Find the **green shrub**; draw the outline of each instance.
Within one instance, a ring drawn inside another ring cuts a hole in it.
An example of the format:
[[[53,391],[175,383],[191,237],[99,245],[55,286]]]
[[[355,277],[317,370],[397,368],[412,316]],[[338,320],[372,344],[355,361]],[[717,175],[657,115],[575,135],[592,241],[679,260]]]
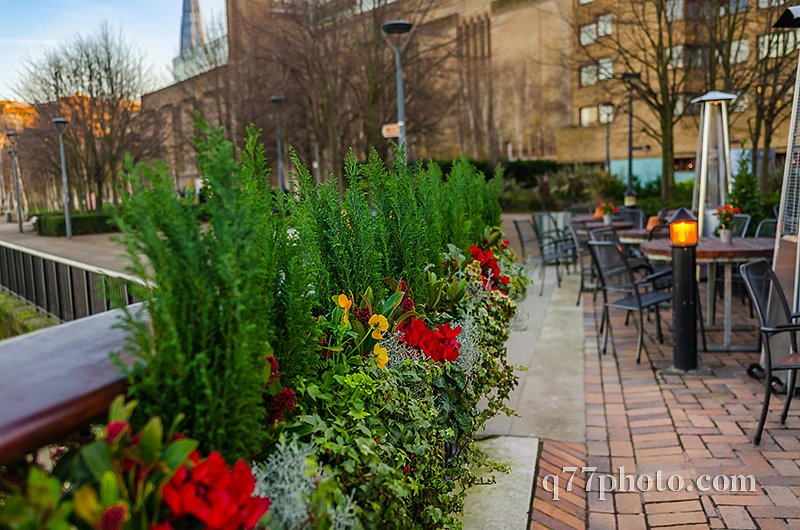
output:
[[[101,212],[92,212],[88,213],[75,213],[71,214],[71,226],[73,235],[82,235],[89,234],[108,233],[117,231],[116,226],[112,222],[112,218],[113,214]],[[38,235],[43,236],[66,236],[66,222],[64,214],[60,212],[46,212],[37,216],[35,225]]]

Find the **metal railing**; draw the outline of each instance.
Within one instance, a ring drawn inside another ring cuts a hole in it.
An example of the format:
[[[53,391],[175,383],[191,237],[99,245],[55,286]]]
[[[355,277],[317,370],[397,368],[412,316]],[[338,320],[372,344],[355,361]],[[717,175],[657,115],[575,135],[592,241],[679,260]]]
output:
[[[107,311],[113,308],[113,300],[118,299],[126,306],[140,301],[132,291],[131,284],[144,285],[143,281],[136,277],[8,243],[0,241],[0,289],[9,293],[33,305],[40,311],[62,322],[66,322]]]

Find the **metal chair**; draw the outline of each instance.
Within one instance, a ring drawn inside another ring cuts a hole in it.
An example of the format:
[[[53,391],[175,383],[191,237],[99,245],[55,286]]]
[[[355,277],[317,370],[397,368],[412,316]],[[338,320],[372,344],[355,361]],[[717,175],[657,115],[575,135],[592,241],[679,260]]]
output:
[[[760,443],[772,393],[772,371],[789,371],[789,375],[786,398],[780,420],[784,425],[796,386],[797,372],[800,367],[800,354],[798,350],[796,333],[800,330],[800,314],[791,313],[787,299],[778,278],[768,261],[761,259],[740,266],[740,271],[755,307],[761,325],[760,330],[765,358],[765,391],[759,423],[754,438],[755,446]],[[777,344],[783,347],[788,346],[789,355],[782,360],[773,362],[772,349],[779,338],[783,344]],[[788,335],[788,344],[785,342]]]
[[[757,226],[755,234],[755,237],[775,237],[777,230],[777,219],[763,219]]]
[[[734,214],[733,216],[732,223],[730,228],[732,232],[734,237],[745,237],[751,221],[751,216],[748,214]]]
[[[631,207],[621,207],[617,215],[620,220],[633,223],[633,229],[640,229],[645,227],[645,215],[641,207],[635,206]]]
[[[570,223],[568,229],[573,240],[577,255],[577,264],[580,275],[580,283],[578,296],[576,305],[580,305],[581,299],[584,292],[592,292],[596,295],[598,287],[596,280],[596,275],[588,245],[589,237],[585,231],[580,232]]]
[[[657,224],[650,229],[647,235],[647,241],[651,241],[656,238],[656,235],[663,231],[669,232],[669,224]]]
[[[610,241],[590,241],[588,243],[600,281],[600,287],[603,297],[603,313],[601,321],[603,340],[602,353],[606,354],[609,335],[611,338],[612,350],[616,352],[609,314],[610,307],[638,313],[637,325],[638,333],[636,359],[638,364],[641,360],[641,353],[644,346],[644,311],[653,308],[655,312],[658,340],[663,343],[659,304],[671,300],[672,296],[669,292],[656,290],[643,292],[644,286],[650,284],[650,279],[637,280],[628,263],[622,248]]]
[[[540,285],[539,296],[542,296],[545,280],[546,269],[548,265],[556,265],[557,283],[560,288],[561,282],[561,276],[560,267],[564,259],[565,253],[563,249],[562,242],[557,238],[545,235],[539,236],[535,227],[534,221],[526,219],[516,219],[514,224],[522,245],[524,260],[532,263],[540,268]],[[534,246],[538,250],[538,254],[533,253]]]

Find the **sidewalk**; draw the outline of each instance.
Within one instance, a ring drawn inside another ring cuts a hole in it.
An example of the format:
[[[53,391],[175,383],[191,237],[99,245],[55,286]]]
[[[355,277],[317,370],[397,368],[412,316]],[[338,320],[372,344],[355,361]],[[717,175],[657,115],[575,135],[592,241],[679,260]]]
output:
[[[113,234],[75,235],[70,241],[64,237],[50,237],[38,236],[30,223],[23,224],[24,232],[20,235],[17,223],[10,223],[0,222],[0,240],[39,251],[85,263],[117,272],[125,273],[127,262],[122,245],[112,240]]]

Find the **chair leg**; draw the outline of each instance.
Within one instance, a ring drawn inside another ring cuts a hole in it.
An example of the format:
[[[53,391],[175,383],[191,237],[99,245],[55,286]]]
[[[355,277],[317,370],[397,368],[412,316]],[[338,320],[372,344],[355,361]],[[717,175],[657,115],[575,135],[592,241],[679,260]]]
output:
[[[771,380],[771,371],[768,367],[766,371],[765,382],[765,393],[759,422],[754,439],[754,445],[759,445],[761,440],[763,430],[768,412],[770,399],[772,391]]]
[[[660,309],[656,303],[655,310],[655,316],[657,332],[657,336],[659,343],[664,344],[664,339],[662,329],[660,314]]]
[[[637,354],[636,359],[638,365],[641,361],[641,355],[643,347],[644,339],[644,315],[642,309],[639,310],[638,327]]]
[[[601,323],[601,327],[603,335],[603,342],[602,353],[604,356],[607,352],[607,347],[608,343],[610,322],[609,321],[608,309],[605,305],[604,308],[603,315]]]
[[[789,409],[795,390],[797,375],[797,369],[790,371],[787,389],[787,394],[785,400],[784,407],[781,416],[781,424],[785,424],[786,419]]]
[[[541,297],[543,294],[545,280],[546,274],[546,264],[543,260],[540,265],[540,273],[539,271],[540,281],[539,296]]]
[[[557,287],[561,288],[562,276],[560,269],[560,260],[556,262],[556,267],[557,283]],[[567,267],[565,263],[565,271]]]
[[[580,282],[579,291],[576,303],[576,306],[579,306],[582,298],[582,294],[584,293],[585,287],[584,274],[582,270],[580,273]]]

